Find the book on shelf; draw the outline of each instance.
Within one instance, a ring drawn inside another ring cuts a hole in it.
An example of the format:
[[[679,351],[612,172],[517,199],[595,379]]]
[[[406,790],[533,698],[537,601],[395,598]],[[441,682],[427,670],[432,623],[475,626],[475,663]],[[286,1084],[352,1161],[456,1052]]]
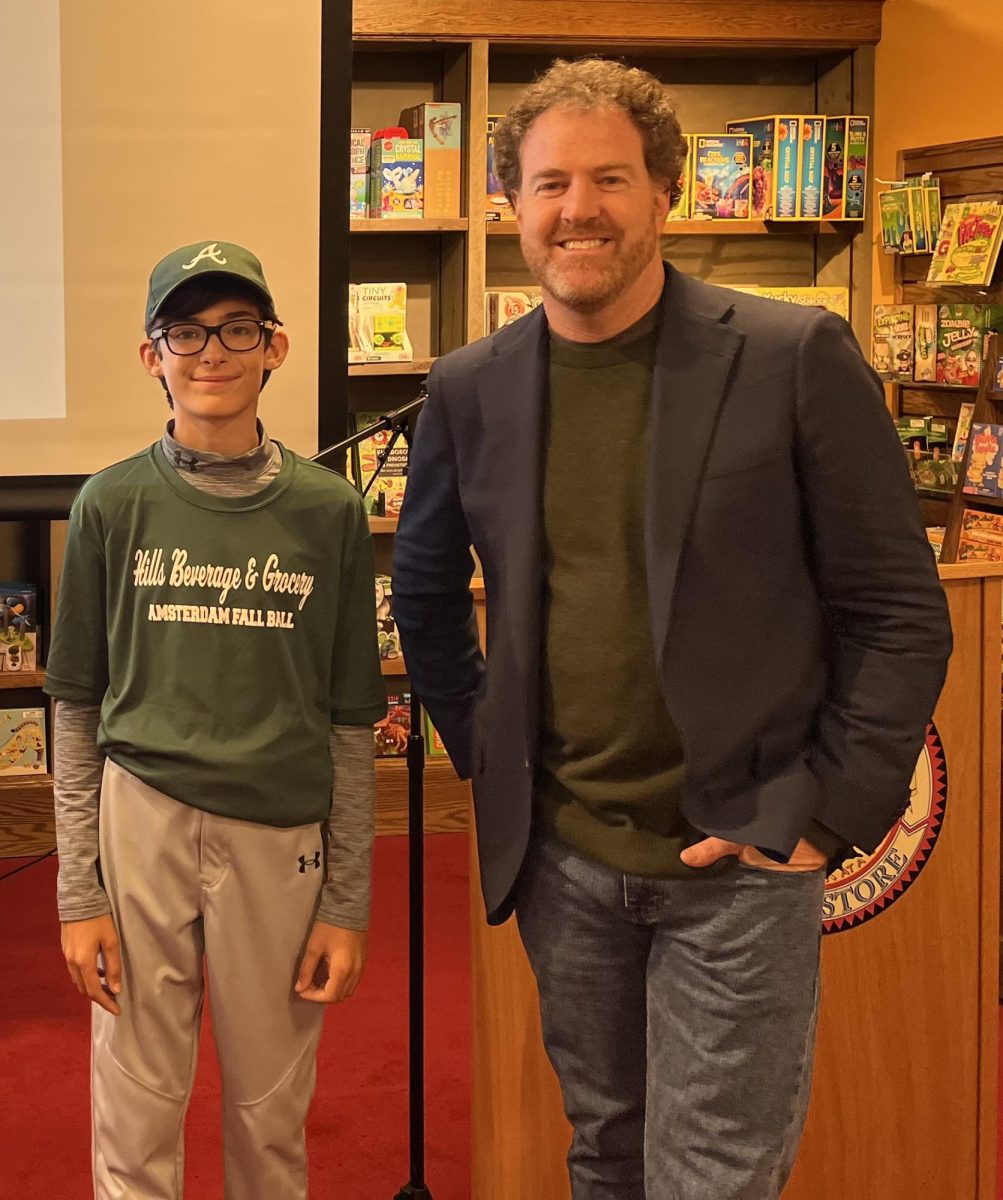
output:
[[[965,476],[962,491],[967,495],[990,498],[996,500],[1003,498],[1003,482],[1000,477],[1003,466],[1003,425],[984,422],[973,422],[970,429]]]
[[[487,119],[487,165],[485,211],[485,217],[488,222],[505,221],[515,221],[515,213],[495,172],[494,165],[494,130],[505,117],[500,114],[488,114]]]
[[[914,359],[914,306],[907,304],[875,305],[873,311],[872,366],[881,379],[902,381],[912,380]]]
[[[365,497],[367,510],[371,516],[395,517],[400,514],[406,483],[408,464],[408,447],[404,436],[398,436],[372,487]],[[384,454],[393,436],[393,431],[382,429],[352,447],[352,471],[353,481],[360,492],[367,488],[377,470],[380,455]],[[373,411],[357,411],[351,414],[355,433],[376,424],[384,414]]]
[[[696,134],[693,139],[694,159],[692,176],[691,212],[694,219],[707,218],[718,220],[747,220],[750,216],[750,193],[752,148],[750,134]]]
[[[38,601],[37,586],[33,583],[21,581],[0,582],[0,672],[37,671],[38,613]]]
[[[965,508],[962,514],[958,548],[958,562],[975,561],[1003,562],[1003,513],[978,510]]]
[[[491,334],[526,315],[542,303],[542,292],[540,286],[527,286],[519,290],[499,289],[486,289],[485,294],[485,334]]]
[[[350,218],[366,218],[369,214],[369,163],[372,138],[372,131],[367,129],[353,128],[350,132]]]
[[[798,218],[819,220],[821,216],[824,163],[823,141],[825,117],[807,115],[802,117],[799,180],[797,206]]]
[[[927,283],[939,285],[988,285],[991,281],[999,254],[1003,232],[1003,203],[996,201],[960,201],[947,204],[944,209],[940,232],[927,277]]]
[[[28,776],[46,774],[47,746],[44,709],[39,707],[24,709],[0,709],[0,777]]]
[[[388,575],[378,573],[375,577],[375,602],[377,633],[380,659],[390,661],[402,658],[399,633],[392,609],[392,578]]]
[[[423,213],[426,218],[454,218],[460,216],[461,192],[461,104],[452,102],[425,102],[401,111],[399,121],[411,138],[420,142],[423,147]]]
[[[959,415],[952,450],[952,459],[959,463],[963,460],[971,427],[975,406],[974,402],[961,402],[959,409]]]
[[[349,339],[348,360],[350,364],[388,362],[413,362],[413,349],[407,333],[407,284],[402,282],[349,284]]]
[[[755,295],[783,302],[826,309],[849,321],[849,288],[843,287],[779,286],[735,285],[732,290]]]
[[[421,219],[424,215],[424,154],[422,140],[398,135],[380,136],[382,131],[375,131],[370,149],[369,214],[370,218]]]
[[[374,751],[377,758],[406,756],[408,740],[411,732],[411,716],[410,703],[411,697],[409,692],[392,692],[387,694],[388,715],[374,726]]]
[[[725,128],[728,134],[745,134],[751,139],[750,217],[762,220],[796,219],[799,183],[800,157],[800,117],[774,115],[727,122]]]

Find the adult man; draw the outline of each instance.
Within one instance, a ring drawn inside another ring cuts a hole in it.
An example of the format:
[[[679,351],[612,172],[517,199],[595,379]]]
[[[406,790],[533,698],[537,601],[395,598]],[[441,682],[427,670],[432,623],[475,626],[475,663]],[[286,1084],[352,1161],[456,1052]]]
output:
[[[945,603],[880,388],[844,321],[823,311],[773,303],[687,280],[660,259],[659,238],[685,155],[679,126],[655,78],[595,60],[556,66],[522,95],[495,137],[496,166],[516,209],[525,259],[543,285],[543,309],[436,364],[418,430],[396,546],[395,608],[411,677],[462,774],[473,774],[483,889],[491,922],[515,912],[540,991],[545,1040],[575,1132],[569,1162],[574,1200],[771,1200],[780,1194],[795,1154],[809,1095],[824,862],[848,843],[873,848],[907,804],[909,781],[951,648]],[[482,561],[488,606],[487,671],[469,617],[470,542]]]

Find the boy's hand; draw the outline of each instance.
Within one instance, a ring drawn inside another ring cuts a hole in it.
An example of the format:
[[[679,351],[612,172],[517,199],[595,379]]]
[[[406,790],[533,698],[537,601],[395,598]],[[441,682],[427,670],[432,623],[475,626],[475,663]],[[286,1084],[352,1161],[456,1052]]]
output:
[[[301,998],[318,1003],[337,1003],[350,997],[355,991],[362,976],[367,957],[367,933],[316,921],[310,934],[294,990]]]
[[[107,914],[96,918],[61,923],[61,944],[70,976],[79,991],[113,1015],[119,1015],[120,1009],[114,997],[121,992],[121,957],[118,937],[112,916]],[[103,962],[103,968],[99,961],[99,955]]]

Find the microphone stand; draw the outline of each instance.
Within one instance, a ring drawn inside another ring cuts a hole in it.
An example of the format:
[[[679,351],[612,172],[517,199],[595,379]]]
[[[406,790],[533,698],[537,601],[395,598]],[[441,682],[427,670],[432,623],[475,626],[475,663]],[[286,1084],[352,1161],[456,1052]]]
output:
[[[434,1200],[424,1180],[425,1121],[424,1056],[424,918],[423,795],[425,752],[420,702],[412,686],[410,693],[410,732],[407,745],[409,872],[409,1117],[410,1179],[396,1194],[393,1200]],[[375,423],[318,453],[313,461],[340,454],[381,432],[390,431],[392,435],[386,446],[377,453],[377,465],[362,494],[367,496],[401,435],[410,448],[410,421],[416,417],[428,395],[423,384],[416,399],[384,416]]]

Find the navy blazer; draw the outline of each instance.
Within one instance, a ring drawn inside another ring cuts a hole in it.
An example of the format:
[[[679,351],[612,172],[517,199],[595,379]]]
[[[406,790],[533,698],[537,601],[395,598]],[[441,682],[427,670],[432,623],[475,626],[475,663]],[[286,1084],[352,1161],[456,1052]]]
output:
[[[862,850],[874,850],[908,804],[910,780],[944,676],[952,642],[946,603],[899,441],[884,404],[883,391],[844,320],[823,310],[770,301],[692,280],[667,265],[651,403],[644,539],[653,642],[661,691],[684,744],[687,777],[680,805],[689,823],[705,833],[789,855],[814,818]],[[395,543],[392,600],[413,687],[430,713],[461,776],[473,778],[482,886],[489,921],[504,921],[530,836],[540,705],[542,548],[542,448],[548,373],[548,324],[543,308],[435,363],[412,447],[408,485]],[[471,599],[472,545],[482,565],[487,605],[487,664],[479,649]]]

